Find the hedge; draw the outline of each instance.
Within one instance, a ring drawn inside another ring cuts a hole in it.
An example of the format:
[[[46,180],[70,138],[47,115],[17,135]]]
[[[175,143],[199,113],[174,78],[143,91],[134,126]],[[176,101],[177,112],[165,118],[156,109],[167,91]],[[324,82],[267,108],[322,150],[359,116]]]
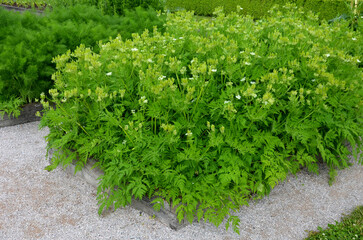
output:
[[[256,18],[260,18],[266,15],[273,5],[278,4],[282,5],[288,3],[294,3],[316,13],[320,13],[319,18],[328,20],[338,16],[338,15],[349,12],[345,2],[349,2],[351,1],[337,0],[212,0],[167,0],[166,5],[170,10],[185,9],[194,11],[198,15],[212,15],[215,8],[222,6],[227,13],[232,11],[236,11],[237,6],[240,6],[242,9],[241,13],[250,15]]]

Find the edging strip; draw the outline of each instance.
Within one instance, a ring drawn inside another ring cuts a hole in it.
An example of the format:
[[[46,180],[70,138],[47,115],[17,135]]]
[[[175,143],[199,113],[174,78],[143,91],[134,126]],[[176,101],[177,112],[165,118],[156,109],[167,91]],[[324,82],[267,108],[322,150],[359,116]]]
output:
[[[161,208],[159,212],[153,209],[153,204],[151,203],[153,199],[144,198],[140,200],[133,198],[130,206],[135,209],[143,212],[149,215],[149,216],[157,218],[160,222],[174,230],[178,230],[190,224],[184,220],[180,224],[176,216],[175,209],[172,209],[170,205],[166,201],[164,204],[164,208]],[[75,175],[75,164],[73,163],[66,167],[64,171],[71,175],[78,177],[82,179],[97,189],[99,180],[98,179],[102,174],[103,176],[103,171],[97,167],[92,168],[96,161],[92,159],[89,159],[84,167],[79,171]],[[50,164],[53,156],[54,149],[50,149],[48,155],[48,157]]]
[[[3,119],[0,119],[0,128],[5,127],[12,126],[16,125],[30,122],[39,121],[41,117],[38,117],[35,115],[37,111],[40,111],[44,109],[40,103],[31,103],[23,106],[19,117],[17,118],[16,118],[5,113]]]
[[[0,7],[2,7],[7,10],[19,12],[21,12],[21,13],[25,11],[31,11],[34,9],[28,8],[27,8],[15,6],[8,5],[4,4],[0,4]],[[43,10],[36,9],[35,12],[37,14],[42,14],[43,12]]]

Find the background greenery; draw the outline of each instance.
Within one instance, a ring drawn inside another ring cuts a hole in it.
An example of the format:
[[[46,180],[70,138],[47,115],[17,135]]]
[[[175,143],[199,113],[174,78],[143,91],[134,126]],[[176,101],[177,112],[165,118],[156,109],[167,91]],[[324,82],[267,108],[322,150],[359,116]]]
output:
[[[140,7],[133,10],[125,11],[124,16],[111,15],[104,15],[100,10],[90,6],[81,6],[77,6],[64,8],[59,7],[47,12],[43,15],[38,15],[27,12],[22,14],[2,9],[0,11],[0,109],[6,109],[6,102],[12,101],[16,98],[20,98],[23,102],[30,102],[39,97],[42,92],[47,93],[53,84],[51,80],[51,76],[55,70],[55,64],[51,62],[53,57],[74,49],[81,43],[98,53],[98,41],[103,40],[107,40],[111,37],[115,37],[119,34],[125,39],[130,38],[132,33],[140,33],[146,29],[152,30],[155,25],[162,31],[165,18],[161,17],[157,17],[157,13],[153,9],[146,10]]]
[[[0,3],[25,7],[38,7],[42,8],[46,6],[51,7],[59,7],[57,6],[66,7],[73,6],[81,4],[82,5],[96,6],[99,9],[105,14],[117,14],[121,15],[125,13],[125,10],[130,10],[139,7],[147,8],[151,7],[155,9],[162,9],[163,5],[163,2],[158,0],[0,0]]]
[[[316,13],[320,13],[320,18],[329,20],[349,11],[349,9],[346,5],[346,3],[350,3],[350,1],[338,0],[227,0],[229,1],[221,0],[212,0],[214,1],[206,0],[167,0],[166,5],[168,8],[173,10],[180,9],[192,10],[198,15],[212,15],[215,8],[222,5],[226,12],[236,11],[237,6],[240,6],[242,8],[241,13],[250,15],[256,18],[260,18],[268,14],[268,10],[270,10],[273,5],[278,4],[283,5],[287,3],[294,3],[305,8],[307,10],[311,10]]]

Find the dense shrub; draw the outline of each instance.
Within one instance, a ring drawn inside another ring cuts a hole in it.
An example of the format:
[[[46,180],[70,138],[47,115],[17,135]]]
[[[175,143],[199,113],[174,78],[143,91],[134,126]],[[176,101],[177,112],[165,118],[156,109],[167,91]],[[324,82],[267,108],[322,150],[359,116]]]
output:
[[[211,15],[216,7],[223,6],[226,12],[235,11],[237,6],[239,6],[244,9],[242,9],[241,13],[250,15],[256,18],[260,18],[268,14],[268,10],[276,4],[282,5],[288,3],[295,3],[299,6],[305,7],[306,10],[311,10],[316,13],[320,13],[320,19],[331,19],[336,17],[341,14],[349,12],[349,10],[346,5],[346,3],[351,1],[337,0],[326,0],[322,1],[312,0],[217,0],[213,1],[205,0],[166,0],[166,5],[169,9],[173,10],[180,9],[193,10],[196,14],[201,15]]]
[[[83,4],[95,6],[100,9],[101,9],[104,14],[118,14],[123,15],[125,12],[125,10],[135,9],[137,7],[149,8],[150,7],[159,10],[163,8],[163,2],[159,0],[51,0],[50,3],[53,6],[73,6],[77,4]]]
[[[50,90],[51,98],[57,105],[56,109],[48,108],[48,102],[42,97],[46,110],[41,122],[41,127],[48,126],[51,131],[47,137],[48,147],[56,149],[50,170],[77,159],[77,170],[81,169],[90,157],[99,160],[98,164],[105,172],[101,179],[98,191],[100,210],[113,204],[117,207],[128,205],[132,198],[159,197],[154,201],[156,209],[160,208],[164,199],[176,206],[179,220],[185,217],[191,222],[196,215],[217,225],[227,216],[237,232],[238,219],[232,215],[241,205],[246,204],[251,194],[261,197],[268,193],[279,181],[283,181],[289,172],[296,173],[303,166],[314,172],[318,173],[317,155],[329,166],[332,181],[338,168],[348,167],[348,150],[343,140],[349,140],[357,158],[357,149],[362,149],[363,121],[362,51],[363,41],[362,33],[348,30],[348,22],[340,21],[329,25],[324,21],[319,25],[316,14],[306,13],[290,4],[279,11],[274,9],[269,17],[255,22],[249,17],[241,17],[235,13],[226,15],[218,9],[216,19],[197,20],[192,13],[180,12],[169,14],[164,35],[155,30],[152,35],[146,31],[141,35],[135,34],[132,40],[124,41],[119,37],[101,45],[99,55],[83,45],[74,51],[55,58],[58,71],[53,75],[55,89]]]
[[[0,9],[0,103],[10,101],[15,98],[20,98],[24,101],[32,101],[36,98],[39,98],[41,92],[48,92],[48,89],[52,86],[51,75],[55,70],[55,64],[51,62],[53,57],[62,54],[66,53],[69,49],[73,50],[81,43],[97,52],[99,51],[97,42],[101,40],[107,40],[111,37],[115,37],[119,34],[125,39],[130,38],[133,32],[142,33],[145,28],[152,30],[154,25],[162,30],[164,21],[163,18],[157,17],[157,13],[153,9],[146,10],[139,8],[132,11],[126,11],[125,16],[104,16],[96,7],[81,6],[66,8],[56,8],[42,16],[39,16],[28,12],[23,14],[16,13]],[[0,110],[4,109],[5,103],[0,104]]]
[[[118,14],[123,15],[125,12],[125,10],[130,10],[134,9],[138,7],[149,8],[149,7],[160,10],[164,5],[164,1],[158,0],[97,0],[0,0],[0,3],[10,5],[23,7],[30,8],[34,7],[38,8],[51,7],[69,7],[81,4],[92,6],[94,6],[102,10],[103,14]]]

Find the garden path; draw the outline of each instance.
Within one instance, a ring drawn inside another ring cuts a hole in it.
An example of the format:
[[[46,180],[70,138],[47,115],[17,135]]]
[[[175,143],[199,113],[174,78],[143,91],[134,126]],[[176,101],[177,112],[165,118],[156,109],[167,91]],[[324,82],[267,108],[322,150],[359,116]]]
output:
[[[230,230],[225,231],[224,226],[217,228],[208,223],[194,223],[176,232],[165,226],[156,220],[129,207],[121,209],[102,217],[97,216],[98,209],[95,189],[78,178],[68,175],[60,169],[50,172],[43,170],[48,164],[45,155],[47,129],[38,130],[39,121],[15,126],[0,128],[0,239],[7,239],[117,239],[235,239],[270,239],[302,239],[309,234],[304,230],[316,230],[317,226],[326,227],[328,223],[333,223],[341,217],[343,213],[348,213],[355,207],[363,204],[363,165],[354,164],[350,169],[340,170],[332,187],[328,185],[328,170],[324,167],[319,176],[303,171],[297,174],[298,178],[290,175],[287,180],[276,187],[268,197],[251,203],[249,207],[243,206],[237,215],[241,218],[240,237]]]

